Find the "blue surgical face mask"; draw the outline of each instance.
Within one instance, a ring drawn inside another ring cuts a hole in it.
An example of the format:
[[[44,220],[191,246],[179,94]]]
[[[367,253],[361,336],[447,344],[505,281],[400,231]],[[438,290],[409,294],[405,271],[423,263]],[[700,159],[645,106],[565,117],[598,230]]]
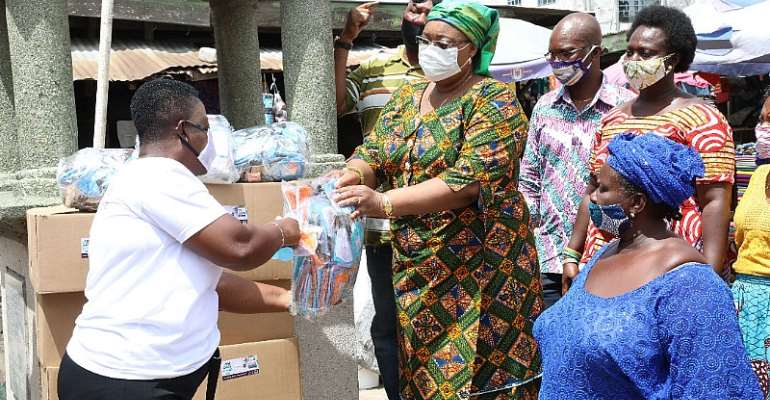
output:
[[[594,203],[592,200],[589,204],[589,209],[590,217],[593,223],[597,228],[614,236],[617,237],[630,225],[630,220],[623,209],[619,204],[601,205]]]

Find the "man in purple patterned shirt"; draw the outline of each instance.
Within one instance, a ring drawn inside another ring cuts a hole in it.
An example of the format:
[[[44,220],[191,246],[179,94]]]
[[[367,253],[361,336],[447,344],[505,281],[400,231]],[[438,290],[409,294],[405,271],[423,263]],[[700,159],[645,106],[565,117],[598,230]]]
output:
[[[584,196],[589,178],[588,162],[594,136],[600,126],[602,117],[613,108],[632,98],[634,94],[626,89],[607,83],[600,68],[602,30],[594,16],[575,12],[562,19],[552,32],[546,57],[550,63],[556,78],[562,83],[561,87],[544,95],[536,105],[531,116],[528,140],[521,166],[519,189],[525,197],[531,213],[531,222],[535,235],[543,282],[543,294],[546,306],[550,306],[562,296],[562,278],[570,279],[577,270],[569,251],[564,251],[574,226],[578,208]],[[569,271],[563,274],[562,263],[568,263]]]

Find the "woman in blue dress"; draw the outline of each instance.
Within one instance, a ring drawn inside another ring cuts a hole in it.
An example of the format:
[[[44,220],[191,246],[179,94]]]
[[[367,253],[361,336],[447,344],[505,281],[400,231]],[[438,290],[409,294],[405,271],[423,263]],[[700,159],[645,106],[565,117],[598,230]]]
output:
[[[703,162],[694,150],[654,134],[638,135],[619,135],[609,145],[610,156],[598,176],[598,188],[591,194],[590,215],[596,226],[619,238],[598,252],[579,275],[565,297],[543,313],[535,322],[534,333],[541,349],[543,370],[540,399],[763,399],[745,350],[730,291],[700,253],[667,229],[666,218],[677,218],[677,206],[695,193],[694,179],[704,174]]]

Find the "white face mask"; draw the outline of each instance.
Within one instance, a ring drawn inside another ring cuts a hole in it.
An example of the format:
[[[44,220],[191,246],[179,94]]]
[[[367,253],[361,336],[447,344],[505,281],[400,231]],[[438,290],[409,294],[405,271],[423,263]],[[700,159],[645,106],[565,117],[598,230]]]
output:
[[[431,81],[436,82],[444,80],[458,74],[462,68],[458,63],[457,59],[460,48],[454,47],[443,49],[434,45],[420,44],[419,49],[419,64],[426,78]]]
[[[207,144],[197,157],[199,161],[208,172],[217,156],[216,147],[215,141],[212,135],[212,129],[209,128],[207,131]]]

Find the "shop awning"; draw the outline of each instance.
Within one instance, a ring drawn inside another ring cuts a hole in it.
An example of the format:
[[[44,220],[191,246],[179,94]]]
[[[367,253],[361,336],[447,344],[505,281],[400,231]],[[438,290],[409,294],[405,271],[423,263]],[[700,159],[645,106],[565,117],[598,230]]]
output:
[[[199,56],[199,48],[190,43],[182,42],[152,41],[113,41],[110,65],[110,81],[133,81],[142,80],[161,73],[187,73],[194,77],[213,77],[217,70],[217,64],[203,61]],[[97,75],[98,54],[99,40],[73,38],[71,47],[73,74],[73,80],[95,80]],[[283,70],[281,49],[261,49],[261,70],[265,72],[278,72]],[[358,47],[349,53],[348,66],[354,66],[377,54],[394,51],[394,49],[370,46],[371,47]]]

